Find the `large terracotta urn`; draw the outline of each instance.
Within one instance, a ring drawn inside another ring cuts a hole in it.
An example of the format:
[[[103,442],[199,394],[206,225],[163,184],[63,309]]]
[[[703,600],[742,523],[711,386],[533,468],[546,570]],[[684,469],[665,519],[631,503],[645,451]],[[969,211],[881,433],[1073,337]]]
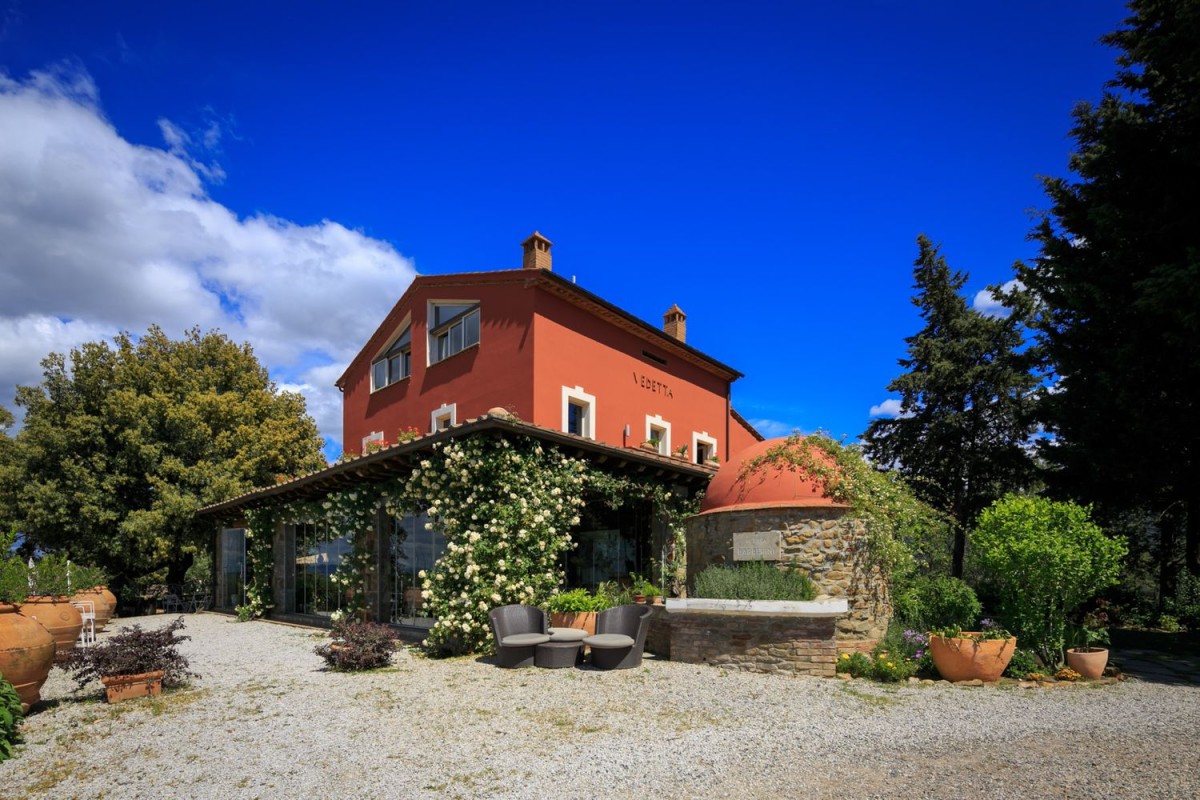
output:
[[[108,603],[110,608],[110,616],[115,617],[116,616],[118,601],[114,593],[105,585],[96,587],[95,591],[98,591],[105,599]]]
[[[22,712],[26,711],[40,699],[40,689],[47,677],[54,660],[55,643],[49,632],[38,622],[19,613],[16,605],[0,604],[0,674],[13,685],[22,703]]]
[[[942,678],[953,682],[978,679],[985,682],[997,682],[1011,659],[1016,647],[1016,638],[996,639],[975,638],[982,634],[965,632],[960,637],[946,638],[933,633],[929,637],[929,649],[933,662]]]
[[[98,632],[103,630],[112,617],[114,607],[99,589],[95,588],[79,592],[70,598],[70,602],[80,602],[85,601],[93,603],[95,610],[95,630]]]
[[[584,630],[590,635],[595,635],[596,616],[598,612],[550,612],[551,627],[576,628]]]
[[[76,644],[83,626],[83,622],[80,613],[65,596],[29,596],[20,606],[20,614],[37,621],[49,632],[55,643],[56,649],[56,661],[62,661]]]

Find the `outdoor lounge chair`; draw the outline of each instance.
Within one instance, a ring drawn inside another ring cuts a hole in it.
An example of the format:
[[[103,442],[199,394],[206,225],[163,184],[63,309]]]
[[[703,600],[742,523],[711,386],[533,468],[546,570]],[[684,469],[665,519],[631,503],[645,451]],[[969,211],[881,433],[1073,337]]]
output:
[[[550,641],[546,613],[538,607],[519,605],[509,605],[493,609],[489,615],[500,666],[506,668],[530,667],[534,665],[537,645]]]
[[[636,668],[641,665],[645,641],[653,608],[648,605],[621,605],[598,613],[596,620],[596,635],[584,638],[583,642],[591,648],[591,662],[594,667],[603,670]]]

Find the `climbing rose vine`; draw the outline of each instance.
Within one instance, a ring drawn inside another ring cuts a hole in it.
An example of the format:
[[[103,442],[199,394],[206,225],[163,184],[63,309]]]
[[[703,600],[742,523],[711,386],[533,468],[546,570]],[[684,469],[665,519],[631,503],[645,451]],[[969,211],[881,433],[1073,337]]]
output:
[[[430,650],[454,653],[485,652],[491,647],[488,611],[494,607],[514,603],[537,604],[559,587],[562,577],[558,567],[559,555],[572,546],[569,529],[579,521],[587,465],[525,437],[511,439],[481,436],[442,444],[411,474],[400,499],[392,502],[391,512],[427,508],[431,525],[445,536],[446,550],[431,573],[421,573],[425,603],[437,620],[425,643]]]

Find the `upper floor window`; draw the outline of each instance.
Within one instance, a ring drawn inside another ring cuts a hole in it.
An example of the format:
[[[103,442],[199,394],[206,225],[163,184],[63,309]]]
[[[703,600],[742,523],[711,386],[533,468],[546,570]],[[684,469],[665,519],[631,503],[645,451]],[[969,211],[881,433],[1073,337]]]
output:
[[[652,416],[646,415],[646,442],[654,445],[658,453],[665,455],[671,455],[671,424],[658,415]]]
[[[596,400],[595,396],[587,393],[579,386],[572,387],[562,386],[562,431],[590,439],[595,439],[595,408]]]
[[[695,463],[704,464],[717,459],[717,442],[715,438],[710,436],[705,432],[693,432],[692,438]]]
[[[380,358],[372,363],[372,391],[380,389],[411,375],[411,327],[406,327],[404,331]]]
[[[480,334],[479,303],[431,303],[429,319],[429,364],[436,363],[478,343]]]

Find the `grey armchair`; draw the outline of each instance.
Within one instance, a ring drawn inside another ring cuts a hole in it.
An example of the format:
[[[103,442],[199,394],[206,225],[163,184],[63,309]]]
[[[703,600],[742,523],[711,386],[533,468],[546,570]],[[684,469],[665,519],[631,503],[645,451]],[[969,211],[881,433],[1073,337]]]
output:
[[[645,641],[653,608],[646,605],[624,605],[599,612],[596,619],[596,635],[584,638],[583,642],[591,648],[591,662],[594,667],[603,670],[634,668],[641,665]]]
[[[544,610],[532,606],[516,605],[509,605],[493,609],[489,615],[490,622],[495,641],[496,650],[500,667],[513,668],[533,666],[537,645],[550,641],[547,618]]]

